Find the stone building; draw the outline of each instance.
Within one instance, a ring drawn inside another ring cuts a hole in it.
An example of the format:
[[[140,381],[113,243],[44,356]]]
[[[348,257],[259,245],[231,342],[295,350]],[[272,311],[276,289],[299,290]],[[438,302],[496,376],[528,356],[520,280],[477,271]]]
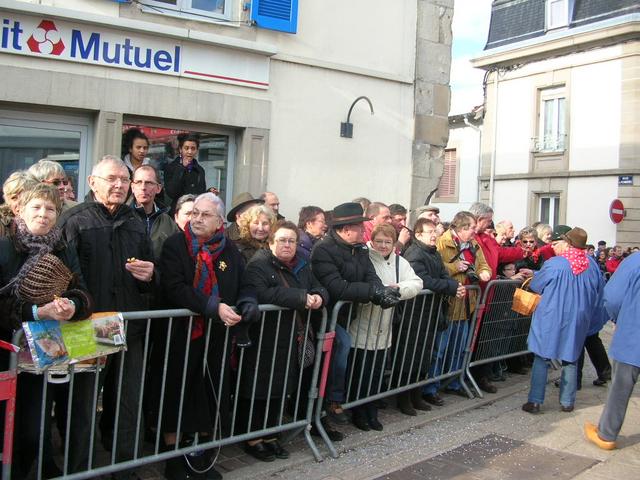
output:
[[[483,54],[473,60],[473,65],[487,71],[480,177],[480,199],[493,205],[498,218],[511,218],[517,227],[537,221],[554,224],[577,225],[587,229],[591,244],[601,240],[626,246],[640,245],[640,4],[635,0],[495,0],[493,4],[488,40]],[[609,217],[610,204],[617,198],[625,204],[627,214],[621,223],[615,225]]]
[[[176,155],[176,134],[191,130],[202,135],[199,159],[206,171],[208,186],[218,187],[227,203],[236,192],[248,191],[255,195],[267,189],[279,193],[284,215],[296,219],[300,205],[316,204],[326,208],[358,196],[417,207],[436,186],[442,171],[443,153],[448,137],[449,81],[453,0],[414,0],[388,3],[381,0],[326,1],[270,0],[219,0],[213,3],[190,0],[0,0],[2,23],[0,39],[0,178],[45,157],[60,161],[74,181],[80,199],[87,190],[86,179],[92,164],[104,154],[121,154],[121,133],[136,125],[151,138],[150,158],[160,168]],[[339,135],[353,101],[362,95],[371,99],[374,116],[365,101],[356,103],[351,113],[352,139]]]

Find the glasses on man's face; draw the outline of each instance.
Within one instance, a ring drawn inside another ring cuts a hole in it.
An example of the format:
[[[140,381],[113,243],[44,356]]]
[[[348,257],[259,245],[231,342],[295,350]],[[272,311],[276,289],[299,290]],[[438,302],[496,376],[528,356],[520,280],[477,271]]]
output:
[[[208,220],[219,216],[216,213],[204,211],[200,211],[195,209],[191,212],[191,220],[197,219],[200,218],[203,220]]]
[[[525,244],[535,244],[535,240],[522,240],[522,243]]]
[[[142,186],[145,188],[151,188],[151,187],[159,185],[157,182],[150,181],[136,180],[137,181],[133,181],[132,184],[138,186]]]
[[[59,185],[64,185],[65,187],[69,183],[67,179],[63,179],[57,178],[55,179],[49,180],[45,180],[44,183],[53,185],[57,187],[61,186]]]
[[[98,178],[106,182],[110,185],[115,185],[119,182],[123,185],[128,185],[132,182],[131,181],[129,177],[125,177],[113,176],[104,177],[96,175],[93,175],[93,177]]]
[[[374,240],[373,243],[374,244],[378,246],[384,247],[385,246],[392,246],[393,244],[393,242],[388,240]]]
[[[296,239],[290,238],[279,238],[275,239],[276,243],[280,245],[291,245],[296,244]]]

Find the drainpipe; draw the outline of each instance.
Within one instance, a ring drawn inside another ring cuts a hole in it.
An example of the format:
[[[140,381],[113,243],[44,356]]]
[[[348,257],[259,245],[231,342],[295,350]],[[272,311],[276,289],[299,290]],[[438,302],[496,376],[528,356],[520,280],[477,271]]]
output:
[[[495,68],[495,72],[494,95],[495,99],[494,104],[495,106],[494,118],[493,144],[491,161],[490,174],[489,197],[489,204],[491,208],[494,208],[493,199],[494,193],[495,171],[496,160],[497,144],[498,118],[498,92],[499,72],[499,68]]]
[[[482,141],[482,129],[477,126],[470,123],[466,114],[464,120],[465,125],[475,130],[478,134],[478,163],[477,161],[478,169],[478,174],[479,174],[481,166],[482,153],[481,149]],[[476,201],[480,201],[480,182],[478,182],[477,187],[477,192]]]

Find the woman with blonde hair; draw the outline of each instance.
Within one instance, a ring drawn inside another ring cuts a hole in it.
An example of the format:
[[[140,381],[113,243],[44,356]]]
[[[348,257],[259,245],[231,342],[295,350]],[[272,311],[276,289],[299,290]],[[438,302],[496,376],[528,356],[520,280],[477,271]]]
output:
[[[276,221],[276,216],[271,209],[263,205],[255,205],[244,212],[238,219],[239,239],[234,242],[236,246],[244,258],[247,263],[259,249],[269,249],[268,239],[270,232]]]
[[[5,181],[2,188],[3,192],[4,202],[0,207],[0,237],[4,237],[9,235],[15,229],[14,220],[18,213],[20,202],[20,197],[24,192],[33,188],[39,183],[37,179],[26,170],[20,170],[12,173]]]

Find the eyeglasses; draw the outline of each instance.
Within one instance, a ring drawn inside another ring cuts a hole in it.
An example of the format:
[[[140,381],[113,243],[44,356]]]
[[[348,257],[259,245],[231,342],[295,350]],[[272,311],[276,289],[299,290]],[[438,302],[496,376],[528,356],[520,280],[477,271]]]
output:
[[[159,183],[150,181],[136,180],[138,181],[133,181],[132,184],[138,186],[144,186],[142,187],[148,188],[159,185]]]
[[[57,187],[61,185],[62,185],[66,186],[69,183],[67,179],[63,179],[55,178],[57,179],[49,180],[44,180],[43,183],[49,184],[53,185]]]
[[[292,245],[297,243],[297,240],[292,238],[279,238],[274,240],[280,245]]]
[[[218,217],[217,213],[199,211],[194,209],[191,214],[191,219],[194,220],[192,219],[202,218],[203,220],[207,220],[211,218]]]
[[[96,175],[92,175],[92,177],[98,178],[106,182],[111,185],[117,184],[119,180],[121,184],[125,185],[129,185],[131,182],[130,178],[126,177],[119,177],[115,176],[103,177]]]
[[[392,246],[393,244],[393,242],[392,241],[384,240],[375,240],[372,242],[376,245],[381,246]]]
[[[521,243],[526,244],[534,244],[536,243],[535,240],[522,240]]]

